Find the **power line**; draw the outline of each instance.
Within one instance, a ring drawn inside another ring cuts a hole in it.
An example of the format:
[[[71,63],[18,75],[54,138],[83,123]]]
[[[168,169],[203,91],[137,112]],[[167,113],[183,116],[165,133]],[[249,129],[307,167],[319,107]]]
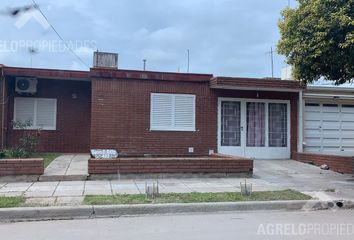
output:
[[[39,6],[36,2],[37,1],[33,0],[32,1],[35,7],[41,14],[45,19],[55,33],[58,37],[64,44],[67,49],[85,66],[88,68],[90,68],[82,59],[81,57],[76,54],[72,48],[70,48],[70,47],[63,38],[54,27],[49,21],[45,14],[42,11]]]

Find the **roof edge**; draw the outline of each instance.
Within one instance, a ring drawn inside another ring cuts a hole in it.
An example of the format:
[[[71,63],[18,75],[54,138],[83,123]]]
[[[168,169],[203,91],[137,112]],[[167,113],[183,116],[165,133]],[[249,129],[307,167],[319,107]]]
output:
[[[71,70],[56,69],[34,68],[15,67],[3,66],[2,68],[4,72],[4,75],[11,76],[28,76],[42,78],[49,78],[66,79],[85,80],[89,79],[89,71]]]
[[[166,72],[150,71],[134,70],[118,69],[96,68],[90,68],[90,77],[95,78],[114,78],[127,79],[150,80],[157,80],[176,81],[199,82],[209,82],[213,76],[212,74],[190,73]]]
[[[300,82],[296,80],[283,80],[279,78],[264,78],[246,77],[230,77],[220,76],[216,76],[211,78],[213,80],[223,79],[228,80],[247,80],[254,81],[258,80],[265,81],[275,81],[288,82],[292,83],[296,82]]]
[[[312,91],[320,91],[337,92],[354,92],[354,87],[349,87],[333,86],[307,86],[307,90]]]

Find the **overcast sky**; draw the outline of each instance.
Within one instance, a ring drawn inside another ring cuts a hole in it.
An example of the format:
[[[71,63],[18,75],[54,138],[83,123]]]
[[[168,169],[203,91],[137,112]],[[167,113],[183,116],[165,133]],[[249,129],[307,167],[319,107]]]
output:
[[[40,19],[32,16],[40,16],[31,11],[13,18],[4,13],[9,9],[20,6],[31,5],[32,0],[1,0],[0,53],[0,63],[11,66],[51,68],[88,70],[88,66],[92,66],[92,53],[95,49],[119,53],[119,68],[130,69],[142,69],[142,59],[147,59],[147,69],[161,71],[176,71],[185,72],[187,68],[187,49],[190,49],[190,72],[205,73],[211,73],[218,76],[271,77],[270,46],[274,49],[279,37],[277,23],[280,17],[280,11],[288,5],[288,0],[130,0],[37,0],[38,4],[51,23],[84,62],[86,66],[64,47],[53,30]],[[274,75],[279,78],[281,69],[285,66],[284,57],[274,54]],[[32,46],[39,51],[34,54],[30,54],[28,49]],[[290,4],[295,5],[294,0]]]

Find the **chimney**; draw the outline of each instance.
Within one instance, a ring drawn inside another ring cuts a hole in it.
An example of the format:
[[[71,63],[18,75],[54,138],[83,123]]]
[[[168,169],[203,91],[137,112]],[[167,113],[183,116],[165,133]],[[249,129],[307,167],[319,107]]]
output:
[[[107,68],[118,69],[118,54],[116,53],[112,53],[95,51],[94,53],[93,60],[93,67],[96,68]]]

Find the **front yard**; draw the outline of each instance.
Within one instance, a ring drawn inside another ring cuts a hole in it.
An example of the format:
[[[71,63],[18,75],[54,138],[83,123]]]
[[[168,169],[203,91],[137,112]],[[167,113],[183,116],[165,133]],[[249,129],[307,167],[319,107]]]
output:
[[[44,169],[57,157],[61,154],[55,153],[44,153],[18,154],[14,154],[14,150],[1,150],[0,169],[0,177],[5,176],[28,175],[41,175],[44,173]]]
[[[35,153],[37,154],[33,154],[33,158],[43,158],[44,162],[44,168],[46,168],[53,160],[61,155],[60,153]]]
[[[44,168],[46,168],[53,160],[61,155],[60,153],[49,153],[43,152],[45,153],[35,152],[37,153],[33,153],[28,157],[31,158],[43,158],[44,162]],[[3,155],[1,157],[0,162],[2,158],[3,159],[18,159],[22,157],[15,157],[11,155],[9,151],[4,151]]]

